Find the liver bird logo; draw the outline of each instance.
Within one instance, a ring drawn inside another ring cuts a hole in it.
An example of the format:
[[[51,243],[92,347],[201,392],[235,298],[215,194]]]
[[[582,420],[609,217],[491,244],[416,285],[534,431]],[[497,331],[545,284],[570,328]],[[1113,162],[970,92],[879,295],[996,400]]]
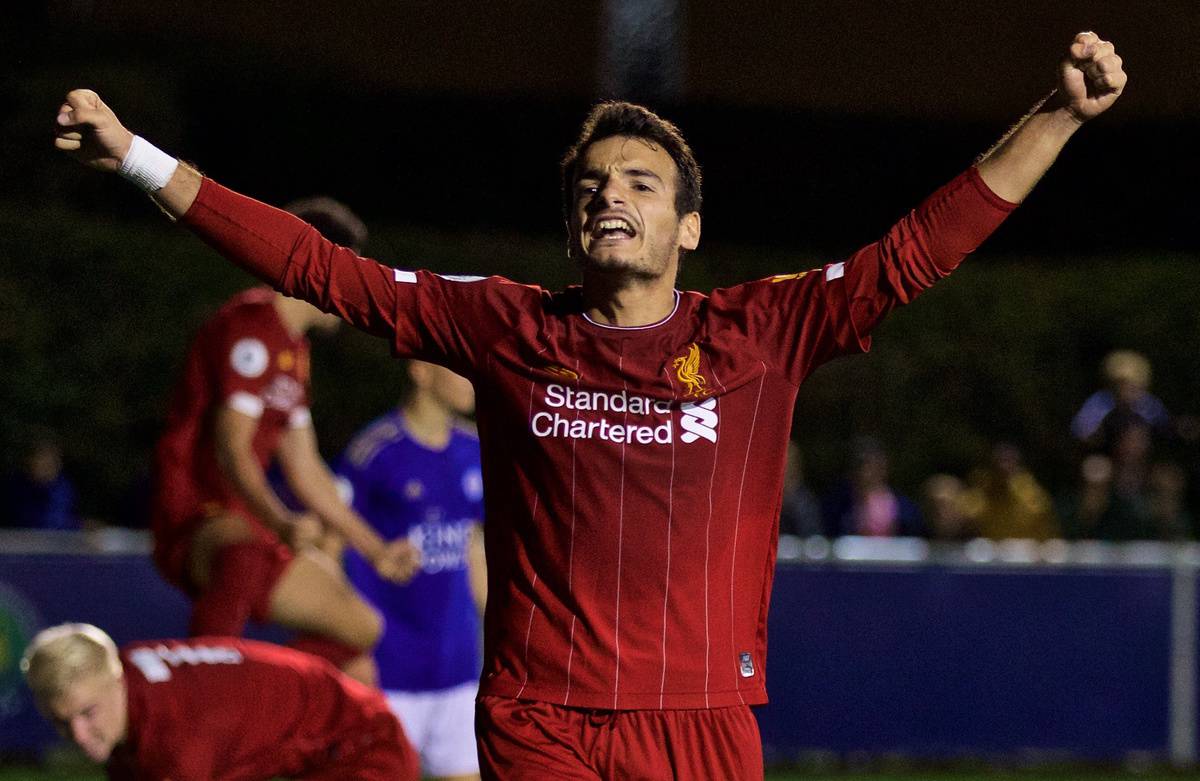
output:
[[[678,379],[687,386],[685,396],[689,398],[701,398],[713,392],[706,387],[707,383],[706,378],[699,373],[700,359],[700,351],[697,343],[691,343],[686,355],[675,359],[673,363]]]

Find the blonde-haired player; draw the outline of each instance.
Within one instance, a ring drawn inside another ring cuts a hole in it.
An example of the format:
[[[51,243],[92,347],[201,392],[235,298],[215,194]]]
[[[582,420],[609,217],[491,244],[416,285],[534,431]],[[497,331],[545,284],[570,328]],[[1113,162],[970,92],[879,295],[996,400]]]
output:
[[[90,624],[70,623],[49,628],[36,635],[22,657],[21,668],[41,712],[94,762],[105,763],[109,778],[190,780],[269,779],[278,776],[308,779],[417,779],[418,759],[380,693],[349,678],[323,659],[288,648],[237,638],[202,638],[140,642],[118,649],[108,634]]]

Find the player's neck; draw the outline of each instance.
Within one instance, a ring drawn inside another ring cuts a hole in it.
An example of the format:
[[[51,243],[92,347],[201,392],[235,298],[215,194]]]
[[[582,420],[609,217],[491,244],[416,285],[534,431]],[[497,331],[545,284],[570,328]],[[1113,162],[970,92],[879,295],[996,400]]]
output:
[[[674,274],[647,279],[614,279],[600,274],[585,273],[583,287],[585,313],[593,321],[611,326],[632,327],[654,324],[668,317],[675,308]]]
[[[406,431],[412,438],[425,447],[435,450],[445,449],[449,441],[455,418],[454,414],[435,400],[417,392],[401,409]]]
[[[306,302],[291,298],[279,294],[274,297],[273,305],[278,317],[291,337],[298,338],[305,335],[312,324],[312,312],[317,310]]]

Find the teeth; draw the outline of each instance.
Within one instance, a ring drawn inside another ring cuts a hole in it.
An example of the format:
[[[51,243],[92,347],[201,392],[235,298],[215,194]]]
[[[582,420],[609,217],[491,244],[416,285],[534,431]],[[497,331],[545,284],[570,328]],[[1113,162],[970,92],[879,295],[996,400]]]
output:
[[[599,221],[596,227],[597,231],[617,230],[621,230],[631,234],[633,233],[632,228],[626,220],[613,218]]]

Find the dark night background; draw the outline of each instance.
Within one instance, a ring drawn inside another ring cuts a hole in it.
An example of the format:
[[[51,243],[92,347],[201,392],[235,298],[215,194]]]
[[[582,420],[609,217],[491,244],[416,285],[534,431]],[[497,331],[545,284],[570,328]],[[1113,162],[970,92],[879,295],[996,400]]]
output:
[[[374,230],[367,254],[404,266],[505,275],[554,287],[574,278],[563,252],[556,165],[591,102],[610,95],[645,100],[683,128],[706,171],[704,243],[688,260],[681,285],[701,289],[826,262],[872,239],[920,198],[966,166],[1053,85],[1056,63],[1076,31],[1091,28],[1115,42],[1130,74],[1129,90],[1112,111],[1082,130],[1033,196],[955,279],[882,327],[872,358],[839,362],[818,374],[802,394],[795,428],[818,484],[836,476],[850,434],[877,433],[895,453],[897,478],[910,491],[930,470],[966,471],[1001,436],[1015,438],[1051,487],[1071,481],[1077,457],[1066,432],[1071,413],[1098,382],[1096,364],[1111,347],[1138,348],[1155,363],[1154,389],[1174,411],[1198,411],[1197,242],[1193,233],[1200,102],[1195,59],[1200,3],[1180,2],[744,2],[680,2],[671,58],[631,66],[621,84],[604,2],[515,2],[165,3],[146,0],[64,0],[9,8],[0,30],[0,292],[7,304],[0,316],[0,442],[8,465],[30,431],[48,426],[63,436],[89,512],[124,522],[188,334],[223,297],[249,282],[166,221],[130,186],[82,169],[52,150],[51,123],[60,98],[73,86],[94,87],[128,126],[223,182],[272,203],[323,191],[351,204]],[[346,332],[316,347],[316,420],[328,456],[395,397],[400,378],[383,345]]]

